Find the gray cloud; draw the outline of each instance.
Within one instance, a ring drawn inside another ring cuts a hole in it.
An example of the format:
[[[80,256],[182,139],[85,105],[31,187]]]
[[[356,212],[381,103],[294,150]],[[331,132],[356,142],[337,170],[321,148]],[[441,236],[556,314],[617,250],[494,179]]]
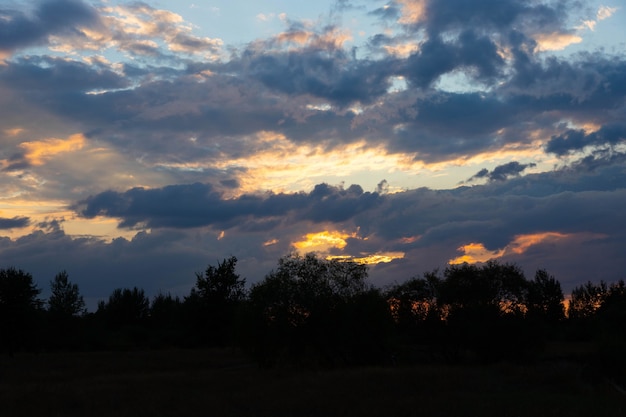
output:
[[[48,57],[31,57],[20,59],[12,63],[0,72],[0,80],[13,88],[18,89],[24,93],[44,96],[47,92],[51,94],[62,94],[66,97],[73,93],[82,93],[98,89],[106,90],[126,87],[130,84],[127,79],[112,71],[105,69],[101,69],[76,61],[68,61],[63,59]],[[71,100],[71,95],[67,98]]]
[[[50,35],[71,34],[75,36],[81,36],[81,27],[86,26],[99,25],[100,21],[97,11],[92,7],[79,0],[49,0],[38,2],[31,14],[27,14],[21,11],[0,8],[0,50],[10,51],[27,46],[46,44]]]
[[[560,155],[568,154],[568,152],[581,150],[588,146],[614,145],[626,141],[626,126],[623,124],[606,125],[597,131],[587,134],[584,130],[580,130],[569,129],[564,133],[552,137],[546,146],[546,151]]]
[[[30,223],[30,219],[27,217],[14,217],[12,218],[0,218],[0,229],[5,229],[22,228],[28,226]]]
[[[309,194],[302,193],[288,194],[270,194],[266,196],[244,195],[235,199],[225,199],[209,184],[196,183],[188,185],[173,185],[158,189],[135,188],[122,193],[111,191],[104,192],[77,203],[74,207],[81,215],[90,218],[100,215],[122,219],[120,227],[135,227],[139,225],[152,228],[165,227],[186,228],[213,225],[223,228],[233,227],[248,218],[259,219],[272,218],[291,215],[300,220],[340,222],[349,219],[357,213],[367,210],[378,204],[380,198],[377,193],[364,192],[360,186],[353,185],[346,189],[319,183]]]
[[[468,179],[467,182],[485,178],[491,181],[504,181],[511,177],[518,176],[525,170],[530,167],[534,167],[537,165],[533,163],[525,164],[521,164],[516,161],[511,161],[511,162],[498,166],[490,172],[489,170],[484,168]]]

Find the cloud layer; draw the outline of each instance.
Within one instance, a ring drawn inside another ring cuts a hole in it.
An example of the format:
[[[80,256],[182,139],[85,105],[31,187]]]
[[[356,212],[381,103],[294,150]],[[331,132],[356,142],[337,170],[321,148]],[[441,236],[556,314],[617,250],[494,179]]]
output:
[[[371,264],[372,278],[381,285],[457,261],[484,261],[490,257],[519,263],[526,268],[547,268],[570,287],[588,279],[622,279],[626,264],[619,252],[626,239],[620,208],[625,204],[626,60],[622,43],[612,49],[585,48],[587,40],[624,11],[601,3],[582,10],[575,1],[530,2],[519,0],[417,0],[329,2],[328,13],[313,20],[296,19],[276,11],[259,10],[251,16],[281,16],[282,30],[232,46],[215,34],[203,33],[179,14],[145,3],[100,4],[77,0],[42,0],[34,4],[19,2],[0,8],[0,167],[2,199],[0,203],[0,267],[12,264],[31,271],[44,282],[65,268],[95,300],[116,286],[139,285],[151,291],[190,288],[196,270],[234,253],[252,282],[261,279],[287,251],[307,247],[331,256],[386,260]]]

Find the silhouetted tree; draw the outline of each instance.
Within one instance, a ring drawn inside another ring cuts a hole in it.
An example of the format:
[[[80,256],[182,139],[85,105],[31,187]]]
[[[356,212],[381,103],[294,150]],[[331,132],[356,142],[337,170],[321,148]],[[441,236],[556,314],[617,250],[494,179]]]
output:
[[[563,320],[565,316],[564,305],[563,306],[564,296],[559,281],[545,270],[541,269],[536,271],[534,280],[530,282],[528,296],[527,309],[528,307],[527,315],[529,319],[545,323],[554,323]]]
[[[250,292],[248,342],[256,358],[263,364],[287,363],[302,366],[341,366],[368,363],[379,363],[385,359],[389,334],[392,322],[388,306],[380,292],[366,283],[367,269],[365,265],[334,260],[323,260],[312,254],[303,255],[291,254],[280,259],[277,270],[270,272],[262,282],[253,286]]]
[[[33,281],[32,275],[21,270],[12,267],[7,269],[0,269],[0,342],[11,356],[16,349],[28,346],[29,342],[33,342],[39,315],[44,304],[38,297],[41,291]]]
[[[416,347],[420,346],[427,347],[427,355],[433,355],[432,349],[439,339],[437,333],[442,324],[442,313],[438,305],[438,288],[441,283],[436,271],[424,274],[423,278],[417,277],[409,279],[403,283],[392,286],[386,290],[385,296],[390,307],[399,336],[402,342]],[[414,361],[413,354],[406,353],[412,357],[406,358]],[[414,354],[421,354],[417,350]]]
[[[48,315],[47,313],[48,324],[46,327],[46,342],[49,348],[76,348],[82,345],[84,337],[82,323],[80,317],[86,313],[84,298],[80,295],[78,285],[70,282],[66,271],[60,271],[50,283],[51,289],[51,295],[48,300]]]
[[[85,303],[83,298],[80,294],[78,285],[70,282],[66,271],[61,271],[55,276],[53,281],[50,282],[51,290],[51,295],[48,300],[48,311],[52,314],[58,316],[74,316],[82,314],[85,312]]]
[[[205,345],[225,345],[231,343],[234,322],[238,307],[245,297],[245,279],[240,278],[236,271],[237,258],[233,256],[225,259],[216,266],[209,265],[203,274],[196,273],[196,285],[191,291],[189,296],[185,298],[185,308],[188,318],[192,323],[198,343]]]
[[[607,282],[601,281],[596,284],[589,281],[586,283],[576,287],[572,290],[568,313],[571,320],[581,320],[593,318],[609,293]]]
[[[452,265],[446,268],[439,289],[439,305],[447,324],[446,335],[448,347],[459,347],[459,353],[465,350],[473,353],[483,360],[488,361],[519,357],[530,349],[529,343],[534,342],[524,321],[529,289],[529,284],[520,268],[513,264],[503,264],[493,261],[489,261],[481,266],[468,264]]]
[[[150,306],[150,318],[149,318],[152,343],[157,346],[186,346],[187,333],[192,330],[190,328],[183,318],[183,304],[178,297],[174,297],[170,294],[159,293],[154,297]]]
[[[626,286],[623,280],[609,285],[604,280],[596,284],[590,281],[573,289],[569,309],[569,321],[577,339],[591,342],[597,349],[588,356],[587,369],[589,373],[612,379],[623,386],[626,386],[626,358],[623,354],[626,350]]]
[[[121,289],[122,288],[115,289],[109,297],[107,302],[100,301],[98,305],[98,312],[104,315],[108,324],[114,327],[118,327],[126,325],[134,325],[142,323],[148,316],[150,301],[145,295],[144,290],[134,287],[132,290],[127,288]]]
[[[125,347],[131,345],[137,345],[145,343],[148,337],[147,321],[149,314],[149,308],[150,304],[149,300],[145,295],[144,290],[135,287],[132,289],[115,289],[106,302],[102,301],[98,302],[98,309],[96,314],[104,324],[106,329],[109,333],[109,340],[106,342],[112,347]]]

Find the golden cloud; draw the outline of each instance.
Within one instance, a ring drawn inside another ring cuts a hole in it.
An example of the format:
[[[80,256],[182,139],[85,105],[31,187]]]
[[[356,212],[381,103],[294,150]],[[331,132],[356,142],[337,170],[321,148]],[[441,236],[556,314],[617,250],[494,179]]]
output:
[[[538,52],[547,51],[562,50],[571,45],[582,42],[583,39],[578,35],[563,33],[558,33],[554,33],[546,34],[539,34],[535,36],[535,40],[537,43],[536,49]]]
[[[401,6],[401,16],[398,23],[405,24],[414,24],[418,23],[426,18],[426,0],[396,0]]]
[[[331,255],[326,257],[327,260],[334,260],[354,262],[356,263],[368,265],[373,265],[381,263],[388,263],[394,260],[399,259],[403,259],[406,253],[402,252],[378,252],[376,253],[362,256],[358,257],[346,255],[341,255],[333,256]]]
[[[390,55],[397,56],[395,57],[405,58],[414,53],[419,51],[419,44],[415,43],[404,43],[406,44],[393,45],[389,45],[383,46],[384,50]]]
[[[588,233],[582,233],[572,234],[556,232],[540,232],[542,233],[525,234],[515,236],[513,240],[503,248],[498,250],[489,250],[481,243],[473,242],[458,248],[458,251],[464,254],[454,259],[449,260],[448,264],[460,264],[465,262],[470,263],[486,262],[488,260],[500,258],[507,255],[520,255],[526,252],[530,248],[539,244],[552,243],[556,244],[562,241],[575,239],[582,240],[602,238],[604,235]]]
[[[37,166],[42,165],[48,160],[59,154],[64,153],[77,151],[83,148],[86,142],[86,138],[81,134],[75,134],[66,139],[61,139],[51,138],[40,141],[24,142],[18,146],[25,150],[24,158],[31,164]]]
[[[242,172],[239,182],[241,186],[236,191],[240,194],[269,189],[276,192],[293,191],[311,188],[321,180],[328,181],[329,173],[338,178],[345,178],[358,173],[367,173],[371,175],[374,170],[381,172],[381,177],[387,173],[403,170],[416,174],[423,164],[414,162],[410,155],[387,153],[383,146],[374,147],[364,141],[336,147],[329,151],[324,144],[312,145],[303,145],[295,144],[282,134],[271,132],[262,132],[250,138],[251,143],[260,144],[263,148],[248,156],[236,159],[224,159],[213,163],[215,168],[226,170],[236,168]],[[284,188],[286,183],[292,184],[289,189]]]
[[[343,249],[347,244],[346,239],[357,237],[356,233],[349,233],[337,231],[320,231],[322,232],[309,233],[303,238],[305,239],[291,244],[300,251],[309,252],[326,252],[332,248]]]
[[[485,262],[491,259],[498,258],[504,254],[504,250],[495,251],[491,251],[485,248],[485,246],[481,243],[473,242],[462,246],[456,249],[464,254],[454,259],[449,260],[449,264],[453,265],[465,263],[471,263]]]

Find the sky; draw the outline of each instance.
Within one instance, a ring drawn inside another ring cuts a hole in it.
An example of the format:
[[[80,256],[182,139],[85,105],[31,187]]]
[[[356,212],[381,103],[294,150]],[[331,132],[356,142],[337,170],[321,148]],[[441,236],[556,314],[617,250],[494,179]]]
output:
[[[238,257],[238,272],[251,284],[261,281],[282,256],[295,252],[368,263],[371,283],[381,288],[453,263],[496,261],[517,263],[531,279],[537,269],[545,269],[560,281],[565,292],[587,281],[626,279],[626,11],[622,1],[520,0],[329,0],[301,2],[283,0],[175,1],[0,0],[0,268],[17,267],[31,273],[46,297],[53,276],[64,269],[92,307],[116,288],[138,286],[151,296],[161,292],[187,296],[199,272],[232,255]]]

